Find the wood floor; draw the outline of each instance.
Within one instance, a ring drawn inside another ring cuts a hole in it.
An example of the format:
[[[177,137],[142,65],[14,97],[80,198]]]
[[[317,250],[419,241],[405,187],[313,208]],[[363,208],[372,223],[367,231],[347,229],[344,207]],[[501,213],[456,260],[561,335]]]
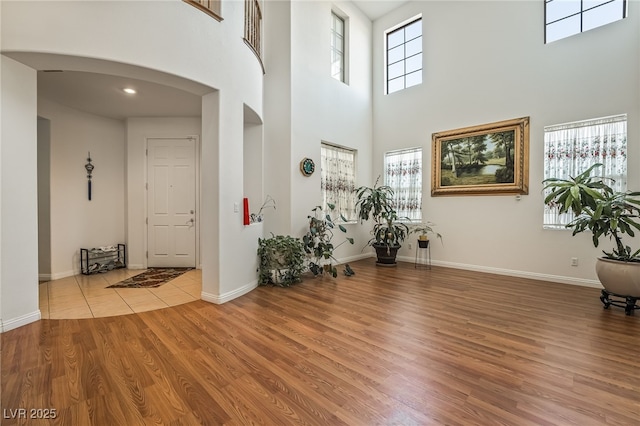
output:
[[[71,320],[43,320],[2,334],[2,424],[121,425],[253,425],[364,425],[637,425],[640,418],[640,316],[626,316],[621,308],[602,309],[597,289],[436,267],[427,272],[404,262],[396,268],[376,268],[372,258],[352,264],[357,274],[352,277],[310,279],[292,288],[263,287],[221,306],[199,301],[154,311],[115,317]],[[53,408],[55,420],[30,420]]]

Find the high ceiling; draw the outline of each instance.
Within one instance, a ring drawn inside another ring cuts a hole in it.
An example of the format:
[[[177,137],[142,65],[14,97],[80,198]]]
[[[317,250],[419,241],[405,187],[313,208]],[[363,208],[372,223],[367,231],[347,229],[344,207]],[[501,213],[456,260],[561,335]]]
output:
[[[352,2],[367,15],[367,17],[373,21],[377,19],[387,13],[403,4],[409,2],[406,0],[359,0]]]

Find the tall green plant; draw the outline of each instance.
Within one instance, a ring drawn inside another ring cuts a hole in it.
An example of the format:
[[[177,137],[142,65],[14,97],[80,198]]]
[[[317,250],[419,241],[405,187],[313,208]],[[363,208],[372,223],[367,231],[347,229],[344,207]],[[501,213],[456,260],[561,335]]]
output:
[[[388,186],[378,186],[379,176],[372,187],[362,186],[356,189],[356,209],[358,217],[361,223],[370,219],[377,223],[380,222],[381,218],[395,211],[393,207],[393,198],[394,192],[392,188]]]
[[[373,187],[362,186],[356,189],[356,209],[358,217],[361,223],[371,219],[375,222],[372,233],[373,237],[369,240],[368,245],[383,245],[389,247],[399,247],[409,233],[409,229],[405,222],[409,222],[410,218],[399,218],[395,209],[393,198],[394,192],[391,187],[384,185],[378,185],[379,176]]]
[[[310,259],[309,264],[309,269],[315,276],[320,275],[326,272],[335,278],[337,275],[337,269],[333,262],[338,260],[333,256],[334,250],[346,242],[354,245],[354,239],[346,236],[345,240],[334,246],[333,242],[334,234],[333,230],[336,228],[343,233],[347,233],[347,229],[341,224],[335,224],[338,217],[344,222],[348,221],[342,214],[334,218],[329,214],[324,213],[321,206],[316,206],[312,211],[312,215],[306,216],[309,220],[309,229],[302,240],[304,249]],[[327,205],[330,212],[335,211],[335,205],[330,203]],[[348,271],[352,271],[347,263],[344,274],[351,275]]]
[[[598,248],[600,237],[608,237],[614,241],[615,248],[610,252],[604,251],[606,258],[623,261],[640,262],[640,249],[635,251],[629,246],[624,244],[622,239],[624,234],[635,238],[635,230],[640,230],[640,192],[615,192],[608,183],[614,180],[591,174],[595,169],[604,166],[599,163],[592,166],[584,172],[570,179],[549,178],[543,181],[545,189],[552,190],[545,198],[545,203],[558,206],[560,213],[572,211],[576,217],[566,226],[573,229],[573,235],[587,230],[591,232],[594,246]]]

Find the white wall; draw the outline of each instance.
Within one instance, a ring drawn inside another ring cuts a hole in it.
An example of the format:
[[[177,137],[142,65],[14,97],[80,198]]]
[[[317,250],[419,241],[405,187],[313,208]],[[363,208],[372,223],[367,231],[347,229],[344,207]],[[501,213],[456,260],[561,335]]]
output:
[[[244,173],[243,180],[243,192],[249,203],[249,212],[257,214],[264,201],[263,195],[264,191],[263,185],[264,181],[263,176],[263,159],[264,155],[263,148],[263,125],[246,121],[247,115],[245,112],[243,151],[243,169]]]
[[[3,55],[19,60],[31,69],[63,69],[106,73],[137,78],[180,87],[203,96],[203,116],[201,133],[203,137],[202,162],[210,167],[201,177],[203,199],[207,200],[201,211],[202,237],[225,238],[225,241],[209,241],[202,247],[232,246],[250,246],[255,253],[257,237],[242,230],[242,216],[233,213],[233,203],[242,203],[243,105],[247,105],[261,118],[263,109],[262,100],[263,73],[261,65],[244,41],[244,2],[236,1],[225,2],[222,11],[224,20],[220,23],[186,3],[177,1],[119,2],[87,2],[45,1],[39,2],[0,2],[1,14],[0,48]],[[203,298],[216,302],[227,300],[248,291],[255,282],[255,271],[234,273],[246,267],[245,252],[239,257],[236,247],[226,255],[217,250],[202,250],[203,280]],[[218,103],[229,111],[217,106],[204,111],[205,104],[210,105],[209,100],[220,98],[225,102]],[[96,183],[102,166],[96,163]],[[225,163],[222,156],[232,158],[236,163]],[[29,250],[35,257],[37,249],[36,242]],[[240,225],[227,226],[227,221],[237,221]],[[222,114],[226,124],[218,126]],[[217,232],[223,225],[226,229],[222,235]]]
[[[50,120],[50,196],[51,238],[51,275],[54,280],[79,273],[79,249],[113,245],[125,242],[124,224],[125,210],[125,122],[82,112],[40,97],[38,101],[38,115]],[[92,181],[92,199],[88,200],[87,180],[85,166],[90,151],[94,167]]]
[[[266,1],[264,5],[264,38],[266,46],[278,46],[278,48],[269,48],[265,49],[264,62],[266,70],[264,90],[264,155],[263,159],[264,169],[264,196],[269,195],[277,202],[277,211],[265,211],[264,229],[267,234],[286,235],[291,234],[291,207],[292,203],[291,188],[292,171],[291,140],[292,87],[291,83],[292,69],[292,60],[291,41],[292,37],[291,18],[291,1]]]
[[[372,184],[371,168],[372,126],[371,69],[371,21],[358,9],[348,2],[331,3],[322,1],[304,2],[293,1],[288,8],[286,2],[278,2],[278,19],[277,32],[270,41],[284,47],[275,52],[279,57],[267,62],[268,67],[276,60],[281,68],[290,61],[290,68],[281,70],[277,77],[266,76],[280,89],[265,92],[265,142],[266,146],[265,173],[268,188],[276,188],[274,197],[278,202],[278,211],[266,214],[265,230],[299,236],[305,235],[310,210],[321,203],[320,178],[320,145],[325,141],[357,150],[357,185]],[[330,76],[330,30],[332,5],[348,17],[348,42],[349,84],[341,83]],[[342,261],[362,257],[362,250],[369,237],[367,229],[355,224],[347,225],[350,235],[356,239],[355,245],[345,244],[334,253]],[[316,171],[311,177],[304,177],[299,170],[299,162],[306,157],[313,159],[317,166]],[[273,228],[270,219],[277,215],[278,226]],[[344,236],[339,233],[333,243],[340,243]],[[283,115],[279,117],[271,109],[277,109]],[[276,124],[281,127],[274,131]]]
[[[162,118],[127,118],[126,123],[126,201],[126,233],[128,261],[128,267],[132,269],[139,269],[146,268],[147,264],[145,255],[146,247],[146,225],[145,220],[147,216],[146,206],[147,158],[145,154],[147,146],[147,138],[178,138],[193,136],[199,137],[201,130],[201,117],[164,117]],[[199,219],[200,211],[195,218]],[[198,158],[201,152],[197,150]],[[199,258],[196,264],[200,264]]]
[[[433,220],[444,237],[444,244],[434,244],[432,250],[435,264],[529,276],[578,284],[597,285],[593,264],[601,250],[593,248],[589,235],[571,237],[570,232],[542,230],[543,127],[547,125],[626,112],[628,116],[628,168],[630,189],[640,188],[640,30],[640,2],[634,1],[629,3],[629,17],[622,21],[546,45],[543,41],[544,6],[541,1],[498,2],[488,1],[450,2],[411,2],[378,20],[374,23],[374,174],[381,173],[384,151],[422,145],[424,154],[423,183],[423,213],[426,219]],[[529,193],[518,202],[514,196],[481,196],[431,197],[431,133],[524,116],[531,117],[529,175]],[[383,31],[419,13],[423,15],[423,84],[389,95],[383,95]],[[412,261],[415,252],[406,250],[406,244],[401,254]],[[570,257],[579,257],[579,267],[570,267]]]
[[[0,281],[0,307],[2,332],[39,319],[38,299],[37,228],[37,140],[36,121],[37,117],[36,74],[34,70],[4,56],[0,56],[0,88],[1,121],[2,127],[0,133],[0,184],[1,188],[0,219],[0,254],[1,258]]]
[[[37,124],[37,148],[38,190],[38,255],[39,277],[39,281],[46,281],[51,279],[51,221],[50,196],[50,121],[44,118],[38,117]]]

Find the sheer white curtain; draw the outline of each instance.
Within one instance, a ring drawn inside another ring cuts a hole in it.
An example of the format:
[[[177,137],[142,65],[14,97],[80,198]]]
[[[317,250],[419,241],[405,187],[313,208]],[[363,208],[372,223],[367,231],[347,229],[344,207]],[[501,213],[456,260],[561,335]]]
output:
[[[599,163],[604,165],[597,171],[604,177],[610,177],[616,181],[612,187],[617,191],[626,191],[627,161],[627,115],[621,115],[544,127],[544,178],[560,178],[564,179],[578,175],[594,164]],[[572,213],[559,214],[556,206],[546,205],[544,211],[544,226],[548,228],[562,228],[574,218]]]
[[[323,143],[321,146],[321,190],[323,198],[322,203],[322,208],[326,210],[328,202],[336,206],[334,213],[340,213],[348,220],[356,220],[355,211],[355,150],[343,148]]]
[[[394,192],[394,200],[395,208],[399,217],[407,217],[413,220],[422,220],[421,208],[422,194],[422,148],[413,148],[405,150],[388,152],[385,155],[385,185],[390,186]]]

